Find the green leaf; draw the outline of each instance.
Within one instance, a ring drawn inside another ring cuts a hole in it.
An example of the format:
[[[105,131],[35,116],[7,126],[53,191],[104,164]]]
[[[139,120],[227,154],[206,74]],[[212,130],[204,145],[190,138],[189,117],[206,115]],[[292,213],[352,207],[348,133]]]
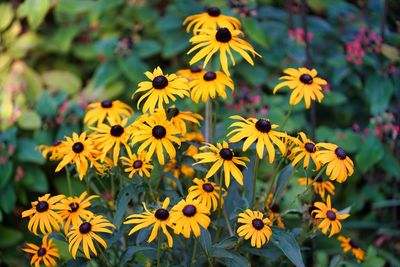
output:
[[[292,233],[288,232],[285,231],[276,227],[273,227],[272,231],[273,233],[271,237],[271,242],[273,242],[276,246],[282,250],[282,251],[291,262],[297,267],[304,267],[304,265],[299,245],[298,244]]]
[[[386,111],[389,103],[394,91],[394,87],[392,82],[386,77],[376,75],[372,75],[367,77],[365,88],[366,86],[365,92],[370,104],[370,108],[371,114],[376,115],[380,114]]]
[[[188,35],[180,33],[181,32],[176,32],[176,33],[165,35],[165,39],[164,37],[165,42],[164,46],[162,50],[162,56],[165,58],[170,58],[186,50],[190,45],[188,41]]]
[[[247,82],[254,86],[259,86],[265,83],[265,78],[267,77],[267,73],[265,68],[258,66],[252,66],[246,63],[244,64],[239,64],[237,68],[237,72],[243,77],[245,78]]]
[[[133,185],[129,183],[120,191],[117,197],[116,202],[116,212],[113,220],[113,224],[117,226],[117,227],[121,225],[122,221],[124,218],[125,213],[131,200],[135,198],[135,187],[133,187]]]
[[[6,162],[8,163],[4,163],[0,164],[0,190],[1,190],[5,187],[9,180],[10,180],[13,168],[13,162],[11,161]]]
[[[279,198],[279,197],[285,188],[288,182],[294,171],[294,169],[290,163],[282,169],[277,175],[278,175],[277,180],[277,182],[274,199],[275,197],[275,199]]]
[[[201,228],[201,233],[199,239],[200,243],[204,250],[208,252],[211,248],[212,244],[212,241],[210,233],[208,230],[202,227]]]
[[[0,4],[0,31],[2,31],[6,29],[10,24],[12,21],[14,16],[14,12],[12,8],[11,4],[3,3],[4,4]]]
[[[359,169],[361,173],[365,173],[367,171],[383,158],[384,154],[384,148],[380,140],[374,136],[375,135],[370,134],[367,139],[366,141],[361,147],[358,154],[356,155],[355,159],[357,168]]]
[[[28,190],[41,193],[46,193],[48,190],[48,183],[46,177],[46,176],[42,170],[38,167],[33,165],[28,166],[24,167],[25,175],[21,181],[21,185],[22,183]]]
[[[249,37],[262,47],[266,49],[269,47],[269,41],[267,37],[268,36],[266,32],[263,29],[258,21],[253,17],[242,18],[242,23],[244,31]]]
[[[79,77],[78,77],[74,74],[68,71],[60,70],[54,70],[43,73],[42,76],[43,80],[46,85],[51,89],[59,90],[63,90],[67,93],[69,94],[73,94],[77,92],[81,89],[82,83]]]
[[[161,47],[158,42],[150,40],[142,40],[136,44],[134,44],[133,52],[138,54],[140,56],[138,57],[144,58],[152,56],[160,52],[161,51]]]
[[[41,126],[41,118],[37,112],[35,111],[29,110],[25,110],[27,111],[23,111],[21,115],[18,119],[17,124],[18,122],[19,127],[25,130],[32,130],[39,129]]]
[[[126,58],[119,59],[117,62],[119,67],[121,71],[128,79],[134,83],[138,83],[142,80],[144,76],[144,72],[148,71],[148,66],[143,62],[142,62],[136,55],[132,54]]]
[[[25,56],[28,51],[33,49],[34,48],[39,44],[41,40],[39,36],[36,33],[32,32],[27,32],[20,36],[13,44],[8,50],[10,54],[17,58],[21,58]]]
[[[5,227],[0,225],[0,237],[1,235],[0,242],[0,248],[5,248],[14,246],[18,244],[23,238],[23,237],[22,233],[14,229]]]
[[[381,258],[377,256],[377,253],[374,247],[372,245],[368,247],[368,251],[367,251],[365,260],[362,262],[361,267],[382,267],[385,263],[385,261]]]
[[[398,159],[394,156],[392,151],[386,146],[384,146],[384,155],[380,162],[379,161],[379,166],[383,168],[385,171],[389,173],[395,177],[399,180],[400,178],[400,163]]]
[[[19,7],[18,12],[18,16],[21,17],[27,17],[28,21],[29,24],[32,29],[36,29],[42,22],[51,6],[51,1],[49,0],[25,0],[25,2]]]
[[[136,253],[141,252],[148,251],[153,252],[157,252],[157,249],[150,247],[144,247],[134,246],[130,246],[122,255],[120,259],[120,266],[123,266],[128,262],[133,259],[133,257]]]
[[[235,266],[239,267],[246,266],[248,265],[247,260],[247,259],[240,255],[234,252],[231,252],[221,248],[213,246],[210,251],[210,256],[219,259],[223,259],[225,263],[229,266]]]
[[[2,190],[0,192],[0,206],[3,210],[5,213],[9,213],[14,209],[16,202],[17,199],[16,198],[15,190],[13,184],[14,183],[9,182],[7,186]]]
[[[94,84],[95,88],[98,88],[103,86],[110,82],[115,80],[119,75],[120,73],[119,69],[113,61],[107,61],[107,62],[100,65],[96,70],[93,79]]]
[[[39,164],[43,164],[46,160],[42,157],[41,152],[36,149],[36,145],[32,140],[25,138],[20,138],[17,144],[16,157],[19,161],[23,162],[27,162]]]
[[[324,98],[321,103],[326,106],[334,106],[339,105],[345,103],[347,99],[345,95],[339,92],[332,91],[334,92],[330,92],[326,93]]]

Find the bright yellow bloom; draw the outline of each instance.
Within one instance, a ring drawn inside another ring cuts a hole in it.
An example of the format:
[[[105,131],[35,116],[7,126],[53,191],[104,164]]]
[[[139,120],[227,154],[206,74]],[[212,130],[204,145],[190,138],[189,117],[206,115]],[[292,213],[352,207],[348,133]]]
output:
[[[311,105],[311,100],[318,100],[318,102],[321,102],[324,96],[322,92],[322,88],[321,85],[325,85],[328,83],[323,79],[317,77],[317,71],[314,69],[310,70],[306,68],[300,68],[296,69],[292,68],[288,68],[283,71],[287,75],[280,77],[280,80],[287,80],[276,85],[273,91],[274,95],[280,88],[287,86],[293,90],[290,97],[290,105],[296,105],[304,98],[305,103],[308,110]]]
[[[150,243],[157,237],[160,228],[167,238],[169,247],[173,247],[173,239],[171,235],[168,231],[167,226],[171,228],[171,223],[169,222],[170,214],[167,209],[171,200],[167,197],[164,201],[161,208],[156,209],[152,211],[149,211],[144,202],[143,204],[145,212],[138,214],[133,214],[128,216],[124,224],[133,224],[135,225],[130,231],[128,235],[131,235],[141,229],[147,228],[151,226],[152,230],[147,242]]]
[[[164,168],[164,172],[172,172],[173,176],[177,179],[181,178],[182,174],[185,177],[193,177],[195,173],[195,171],[192,167],[187,165],[183,163],[177,164],[179,163],[175,160],[177,159],[173,159],[171,160],[165,164]],[[175,183],[171,183],[174,185],[175,187]]]
[[[32,255],[30,263],[31,265],[36,267],[40,267],[41,263],[43,262],[43,263],[46,267],[53,266],[57,266],[57,262],[53,259],[56,258],[60,259],[60,256],[58,250],[53,242],[52,238],[48,240],[48,235],[45,235],[42,240],[42,244],[40,248],[39,246],[29,243],[25,244],[28,246],[26,248],[22,248],[23,251],[28,253]]]
[[[274,222],[276,222],[276,225],[280,228],[284,229],[285,228],[285,224],[283,222],[282,217],[280,213],[280,209],[279,204],[275,203],[273,203],[273,193],[269,194],[266,204],[266,212],[267,210],[269,220],[273,223]]]
[[[344,252],[347,252],[351,250],[352,253],[358,262],[360,262],[364,261],[365,257],[365,253],[357,244],[353,239],[344,237],[345,236],[340,236],[339,235],[338,240],[342,243],[340,244],[343,249]]]
[[[177,71],[177,75],[186,78],[189,82],[197,77],[202,75],[202,68],[203,67],[199,66],[194,65],[196,66],[191,66],[190,69],[184,69]]]
[[[292,155],[292,166],[294,166],[302,160],[303,160],[303,168],[308,169],[310,158],[314,163],[317,171],[320,167],[320,163],[318,159],[317,158],[316,153],[318,149],[313,141],[307,138],[307,136],[302,132],[299,133],[300,138],[294,140],[295,144],[291,151]]]
[[[210,181],[206,178],[207,179],[202,179],[194,178],[193,181],[195,184],[188,189],[189,197],[195,199],[197,199],[209,209],[215,211],[218,207],[221,202],[220,207],[222,207],[224,200],[224,196],[226,193],[225,189],[221,188],[214,183]]]
[[[261,248],[264,244],[268,242],[272,234],[272,231],[270,227],[272,224],[268,218],[264,218],[264,215],[259,211],[253,211],[248,209],[238,215],[238,223],[244,224],[237,229],[237,234],[247,240],[251,238],[251,246],[254,247]]]
[[[95,124],[97,121],[97,125],[101,125],[106,118],[112,119],[117,122],[124,118],[128,118],[132,115],[133,111],[131,107],[124,103],[120,101],[116,100],[117,101],[105,101],[92,103],[87,106],[87,111],[84,118],[84,123],[89,126]]]
[[[61,230],[59,224],[63,224],[63,220],[61,217],[56,211],[62,209],[62,206],[59,202],[66,196],[62,195],[57,195],[53,197],[50,197],[50,194],[46,194],[38,198],[38,201],[31,202],[32,208],[28,210],[22,212],[22,218],[29,217],[28,229],[36,235],[38,235],[37,230],[39,228],[42,234],[47,234],[53,232],[53,230],[57,231]]]
[[[186,122],[190,122],[196,124],[196,125],[200,125],[200,124],[199,120],[203,120],[203,118],[201,115],[188,111],[184,111],[180,110],[174,105],[169,108],[168,108],[166,112],[167,116],[172,123],[175,127],[175,128],[179,130],[182,136],[186,135],[187,131]]]
[[[334,195],[335,194],[334,189],[335,191],[335,186],[329,181],[325,181],[321,176],[314,182],[313,187],[315,194],[319,194],[323,200],[324,198],[325,200],[325,192],[327,192],[332,195]],[[310,178],[300,178],[298,180],[299,185],[307,185],[307,182],[310,186],[312,182],[315,177],[314,176]]]
[[[154,166],[149,163],[151,162],[146,159],[146,155],[147,153],[145,151],[141,152],[138,156],[130,151],[128,151],[128,157],[121,157],[122,165],[127,167],[123,170],[129,173],[129,178],[132,178],[135,173],[137,173],[142,177],[143,177],[143,173],[146,177],[150,177],[151,175],[149,171],[154,169]]]
[[[185,151],[185,155],[192,157],[193,157],[193,155],[197,154],[199,150],[198,147],[193,144],[194,143],[200,145],[205,142],[204,141],[205,139],[203,135],[200,131],[196,131],[194,132],[190,132],[185,135],[182,139],[182,141],[186,142],[190,142],[189,148]]]
[[[38,149],[41,150],[41,151],[43,158],[47,158],[48,154],[49,156],[49,160],[53,161],[57,161],[63,158],[63,156],[60,152],[60,148],[62,147],[62,141],[58,140],[51,145],[52,146],[42,145],[38,146]]]

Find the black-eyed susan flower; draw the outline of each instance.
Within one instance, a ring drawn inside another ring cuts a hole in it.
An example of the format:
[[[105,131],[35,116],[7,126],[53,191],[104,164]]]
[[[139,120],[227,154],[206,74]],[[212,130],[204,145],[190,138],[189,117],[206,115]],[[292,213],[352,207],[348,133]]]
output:
[[[201,102],[206,102],[208,98],[215,99],[216,96],[219,96],[226,100],[227,96],[225,90],[228,86],[233,92],[234,88],[233,81],[223,73],[219,71],[214,72],[210,71],[203,71],[201,74],[190,81],[189,85],[191,89],[191,97],[194,102],[198,103],[201,98]]]
[[[224,173],[226,187],[229,187],[230,183],[230,176],[232,175],[237,182],[241,185],[243,185],[243,175],[237,165],[239,165],[247,168],[245,161],[251,161],[246,157],[236,157],[232,149],[230,149],[228,144],[225,140],[221,143],[217,143],[217,145],[208,144],[200,148],[202,151],[207,150],[211,150],[208,152],[204,152],[197,154],[192,157],[199,161],[194,164],[200,164],[213,163],[212,167],[208,171],[205,178],[209,178],[215,174],[219,169],[223,169]]]
[[[175,128],[172,122],[167,120],[164,113],[155,113],[147,118],[146,123],[142,123],[137,126],[137,130],[132,133],[131,145],[135,145],[136,143],[140,143],[137,153],[141,153],[147,148],[146,160],[150,161],[154,153],[156,153],[158,160],[161,165],[164,165],[165,161],[164,152],[165,150],[171,159],[174,159],[176,155],[176,151],[173,143],[181,144],[181,140],[175,135],[179,134],[179,130]]]
[[[62,206],[59,202],[66,196],[62,195],[57,195],[50,198],[50,194],[46,194],[38,198],[38,201],[31,202],[32,208],[28,210],[22,212],[22,218],[29,217],[28,229],[36,235],[38,235],[37,230],[40,229],[41,233],[46,234],[53,232],[53,230],[57,231],[61,230],[59,224],[63,223],[61,216],[56,211],[62,209]]]
[[[284,144],[286,148],[286,151],[282,156],[290,160],[294,159],[293,158],[292,150],[296,144],[295,142],[296,138],[291,136],[288,134],[285,135],[285,136],[281,138],[281,139]]]
[[[307,137],[303,132],[299,132],[299,138],[295,139],[295,146],[291,149],[292,159],[292,165],[294,166],[300,162],[302,159],[303,161],[303,166],[306,170],[307,169],[311,159],[314,164],[316,168],[316,170],[320,168],[320,164],[318,159],[315,153],[319,150],[318,149],[313,141],[308,138]]]
[[[150,161],[146,159],[146,154],[148,154],[144,151],[143,151],[138,155],[134,154],[130,151],[128,151],[128,157],[121,157],[122,165],[126,167],[125,168],[124,171],[128,173],[129,173],[129,178],[132,178],[135,173],[139,174],[142,178],[143,177],[143,173],[146,177],[151,177],[150,171],[153,170],[154,166],[150,163]]]
[[[272,224],[268,218],[264,218],[264,215],[259,211],[253,211],[248,209],[238,215],[238,223],[242,224],[237,230],[237,234],[247,240],[251,238],[251,246],[254,247],[261,248],[264,244],[268,242],[272,234],[272,231],[270,227]]]
[[[150,81],[144,81],[139,83],[138,88],[135,92],[132,97],[136,94],[141,92],[145,92],[139,99],[137,105],[138,109],[141,102],[146,99],[142,109],[143,112],[147,112],[149,109],[152,114],[157,106],[160,110],[164,108],[164,104],[168,104],[171,100],[176,102],[176,96],[182,98],[185,96],[189,96],[189,88],[187,79],[181,77],[174,74],[164,74],[160,67],[156,67],[152,73],[148,71],[145,74]]]
[[[107,220],[107,219],[100,215],[92,215],[84,221],[77,226],[73,226],[70,230],[67,236],[69,244],[68,249],[75,260],[79,248],[82,243],[83,250],[84,254],[87,259],[90,259],[90,251],[94,253],[97,257],[97,252],[94,245],[94,241],[96,241],[105,248],[107,248],[107,245],[103,238],[96,233],[106,233],[110,234],[113,232],[108,228],[115,228],[115,226]]]
[[[323,164],[327,164],[326,175],[329,176],[331,180],[335,180],[340,183],[345,182],[347,178],[353,174],[354,170],[354,165],[352,160],[347,156],[346,151],[342,148],[334,144],[328,143],[319,143],[316,145],[320,150],[316,154],[319,161]]]
[[[119,122],[112,119],[108,119],[110,125],[102,123],[97,127],[91,127],[95,131],[91,136],[101,153],[100,158],[103,162],[109,152],[112,152],[114,166],[116,166],[120,155],[122,145],[125,147],[126,151],[130,151],[130,148],[128,144],[128,141],[130,137],[130,133],[127,127],[127,117]]]
[[[317,71],[314,69],[310,70],[306,68],[288,68],[283,71],[287,75],[280,77],[280,80],[286,80],[276,85],[273,91],[274,94],[281,88],[286,86],[293,90],[291,94],[289,102],[291,106],[297,105],[303,98],[307,109],[309,109],[311,105],[311,100],[318,100],[318,102],[321,102],[324,96],[322,92],[322,88],[321,85],[325,85],[328,83],[323,79],[317,77]]]
[[[62,218],[64,222],[64,232],[67,234],[71,226],[78,226],[86,219],[94,214],[88,209],[91,205],[91,200],[98,197],[97,195],[94,195],[87,197],[87,192],[83,192],[79,197],[75,196],[65,198],[60,201],[60,209],[58,213]]]
[[[199,49],[200,49],[192,58],[189,63],[191,65],[196,63],[204,58],[203,68],[205,68],[209,61],[216,52],[219,52],[219,59],[223,72],[230,77],[228,66],[228,60],[227,53],[233,65],[236,64],[231,50],[235,51],[243,57],[249,64],[254,65],[253,58],[249,55],[251,54],[254,58],[256,55],[261,57],[254,49],[250,43],[249,43],[239,37],[244,35],[242,31],[226,27],[222,27],[219,28],[197,30],[198,34],[193,36],[189,41],[195,46],[188,51],[187,55]]]
[[[209,213],[209,209],[197,199],[191,199],[189,196],[185,199],[183,199],[179,202],[171,209],[170,216],[170,221],[175,234],[180,234],[182,233],[185,238],[190,238],[191,232],[196,237],[200,236],[200,226],[207,229],[210,223]]]
[[[184,20],[183,25],[187,24],[186,31],[189,32],[193,26],[193,34],[197,34],[199,29],[214,29],[226,27],[237,29],[241,28],[241,24],[239,20],[233,17],[221,14],[221,10],[217,7],[210,7],[203,13],[189,16]]]
[[[275,203],[273,203],[273,194],[269,194],[268,198],[266,202],[266,210],[268,214],[267,214],[269,219],[272,223],[275,222],[278,227],[284,229],[285,227],[282,217],[280,213],[280,208],[279,204]]]
[[[128,235],[131,235],[140,230],[145,228],[152,227],[151,233],[147,242],[150,243],[157,237],[159,231],[161,230],[167,238],[169,247],[173,247],[173,239],[167,228],[171,226],[169,221],[170,215],[169,211],[167,210],[170,202],[170,198],[166,198],[163,202],[161,208],[156,209],[152,211],[149,211],[144,203],[143,204],[145,212],[138,214],[133,214],[128,216],[124,224],[131,224],[135,225],[130,231]]]
[[[329,238],[336,234],[340,232],[342,226],[340,221],[348,218],[351,214],[340,214],[336,209],[332,208],[330,195],[328,195],[326,200],[326,204],[323,202],[315,202],[314,205],[317,209],[313,210],[311,214],[315,214],[315,218],[322,219],[318,226],[318,227],[326,236],[328,233],[329,228],[330,230]]]
[[[275,158],[275,151],[274,144],[278,147],[282,154],[285,154],[286,148],[284,144],[280,138],[287,136],[285,133],[274,130],[280,126],[273,124],[267,119],[259,119],[251,118],[245,119],[240,116],[236,115],[229,118],[239,120],[233,123],[228,127],[237,127],[227,134],[229,136],[233,134],[233,136],[229,138],[229,142],[238,142],[246,138],[243,144],[243,151],[246,151],[253,143],[257,141],[256,146],[256,150],[259,158],[263,158],[264,148],[266,148],[268,153],[269,161],[271,164]]]
[[[189,81],[190,81],[199,76],[202,75],[202,68],[203,67],[194,65],[195,66],[192,66],[188,69],[184,69],[177,71],[177,75],[185,78]]]
[[[352,238],[345,237],[343,236],[339,236],[338,239],[341,243],[340,245],[343,249],[344,253],[345,252],[351,251],[354,256],[358,262],[362,262],[365,258],[365,253]]]
[[[220,206],[222,207],[224,199],[223,197],[226,193],[225,189],[221,188],[214,183],[210,181],[206,178],[207,179],[202,179],[194,178],[193,181],[195,184],[188,189],[189,197],[194,199],[198,199],[202,203],[210,210],[214,211],[218,208],[218,204],[221,203]]]
[[[335,194],[334,189],[335,191],[335,187],[332,182],[323,179],[320,175],[314,182],[313,187],[315,194],[319,194],[322,199],[325,199],[325,196],[326,192],[332,195],[334,195]],[[310,178],[302,177],[304,178],[299,178],[298,181],[299,185],[303,185],[304,186],[308,185],[310,186],[315,177],[314,176]]]
[[[195,173],[195,170],[190,166],[181,162],[182,163],[178,163],[176,159],[173,159],[171,160],[165,164],[164,169],[163,167],[164,172],[172,172],[173,176],[177,179],[181,178],[182,176],[187,177],[193,177]],[[172,184],[175,185],[175,183]]]
[[[87,106],[87,111],[84,118],[84,123],[90,126],[96,123],[99,125],[104,122],[106,118],[112,119],[117,122],[124,118],[131,116],[133,112],[132,108],[126,104],[122,102],[117,100],[111,101],[106,100],[106,101],[92,103]]]
[[[96,160],[92,162],[93,166],[96,170],[96,173],[101,176],[104,176],[110,172],[114,165],[113,160],[106,156],[102,161],[101,159],[101,155],[99,155],[96,159]]]
[[[49,156],[49,160],[54,161],[56,161],[62,159],[63,155],[60,153],[60,149],[62,146],[62,141],[58,140],[56,140],[51,146],[43,145],[38,146],[38,149],[41,150],[41,151],[43,158],[47,158],[47,156]]]
[[[190,132],[185,135],[182,139],[182,141],[191,143],[188,148],[185,152],[185,155],[193,157],[192,156],[196,154],[197,154],[199,150],[197,145],[200,145],[205,142],[204,141],[205,139],[203,135],[200,131],[193,131],[195,132]]]
[[[57,263],[54,258],[56,258],[60,259],[58,248],[53,244],[53,240],[48,238],[48,235],[45,235],[42,240],[42,243],[40,247],[34,244],[28,243],[25,245],[28,247],[22,248],[23,251],[28,253],[32,255],[31,258],[30,264],[33,266],[38,267],[43,263],[46,267],[53,266],[57,266]]]
[[[63,141],[63,145],[60,149],[60,152],[63,156],[63,158],[56,168],[55,172],[58,172],[68,164],[76,164],[76,169],[79,175],[81,181],[89,168],[89,162],[93,163],[100,153],[96,148],[94,143],[91,138],[87,137],[86,132],[81,133],[83,134],[72,133],[72,137],[66,137],[66,141]]]
[[[181,135],[184,136],[187,132],[186,122],[190,122],[197,125],[200,125],[200,121],[198,121],[204,119],[201,115],[187,111],[180,110],[174,105],[169,108],[166,111],[168,118],[172,122],[175,127],[175,128],[179,130]]]

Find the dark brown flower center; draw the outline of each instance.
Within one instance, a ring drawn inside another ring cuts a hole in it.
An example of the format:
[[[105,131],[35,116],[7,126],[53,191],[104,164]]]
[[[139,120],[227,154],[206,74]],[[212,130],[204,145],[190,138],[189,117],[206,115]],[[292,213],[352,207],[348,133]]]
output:
[[[46,253],[47,252],[45,248],[41,248],[37,251],[37,255],[40,257],[44,256]]]
[[[203,190],[209,193],[213,192],[214,190],[214,188],[212,184],[210,183],[204,183],[202,186]]]
[[[310,153],[314,153],[316,149],[314,144],[309,142],[308,141],[305,145],[305,147],[306,151]]]
[[[191,72],[193,73],[197,73],[201,72],[202,68],[199,66],[192,66],[190,69]]]
[[[49,204],[45,201],[39,201],[37,205],[36,206],[36,210],[39,212],[44,212],[48,210],[49,208]]]
[[[318,209],[313,205],[311,205],[310,207],[309,205],[308,211],[311,217],[315,218],[316,214],[312,212]]]
[[[111,108],[112,106],[112,101],[102,101],[101,104],[102,107],[105,108]]]
[[[70,211],[71,212],[76,212],[78,210],[79,206],[79,204],[75,202],[74,202],[70,204],[69,203]]]
[[[253,227],[257,230],[259,230],[263,229],[264,225],[265,225],[263,221],[261,219],[255,218],[257,219],[253,219],[252,222]]]
[[[197,211],[195,206],[193,205],[186,205],[183,209],[182,211],[185,216],[189,217],[193,217],[196,213]]]
[[[80,233],[82,234],[86,234],[90,232],[92,228],[92,226],[89,222],[85,222],[81,224],[79,228]]]
[[[81,142],[77,142],[73,144],[72,149],[75,153],[80,153],[84,150],[84,146]]]
[[[160,208],[161,209],[157,209],[155,213],[155,217],[159,220],[165,221],[166,220],[169,218],[169,213],[166,209]]]
[[[115,137],[120,137],[124,132],[124,128],[120,125],[115,125],[113,126],[112,126],[110,130],[110,134]]]
[[[166,131],[165,127],[164,127],[160,125],[156,125],[152,130],[152,135],[157,139],[161,139],[165,137],[166,135]]]
[[[349,243],[350,246],[355,249],[359,248],[358,244],[357,244],[352,238]]]
[[[211,7],[207,9],[208,16],[209,15],[213,17],[216,17],[220,15],[221,13],[220,9],[217,7]]]
[[[57,140],[53,142],[53,146],[57,146],[61,144],[62,142],[59,140]]]
[[[219,153],[222,159],[227,160],[232,160],[232,159],[234,155],[231,149],[226,148],[222,148],[224,149],[221,149]]]
[[[270,208],[272,212],[277,213],[281,212],[280,211],[280,208],[278,204],[273,204]]]
[[[271,124],[268,120],[262,119],[260,119],[256,122],[255,126],[257,130],[263,133],[268,133],[271,129]]]
[[[313,83],[313,79],[311,75],[307,74],[302,74],[300,77],[300,81],[304,84],[308,84],[308,85]]]
[[[326,214],[326,215],[328,219],[334,221],[332,220],[336,220],[336,213],[334,211],[330,210],[328,210]]]
[[[138,169],[142,167],[143,163],[141,160],[135,160],[133,164],[133,168],[136,169]]]
[[[204,80],[207,81],[211,81],[216,79],[216,73],[211,71],[209,71],[205,73],[203,77]]]
[[[338,146],[335,150],[335,153],[339,159],[344,160],[346,157],[347,156],[345,150],[343,148],[339,147]]]
[[[167,114],[172,117],[174,117],[178,116],[180,112],[178,108],[168,108],[167,110]]]
[[[231,32],[226,28],[219,28],[217,31],[216,36],[216,40],[219,42],[225,43],[229,42],[232,38]]]
[[[160,76],[155,77],[152,82],[153,87],[156,89],[165,89],[163,88],[167,87],[168,83],[168,79],[164,76],[160,75]]]
[[[323,181],[322,175],[320,175],[316,180],[315,182],[320,183],[324,182]],[[313,175],[312,177],[313,181],[315,179],[315,175]]]

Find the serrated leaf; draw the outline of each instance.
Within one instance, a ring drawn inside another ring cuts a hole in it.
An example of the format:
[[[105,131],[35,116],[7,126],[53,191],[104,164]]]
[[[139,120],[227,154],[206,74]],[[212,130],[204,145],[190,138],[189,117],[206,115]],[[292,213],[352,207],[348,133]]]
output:
[[[282,250],[282,251],[291,262],[297,267],[304,267],[304,265],[299,245],[298,244],[292,233],[287,232],[284,230],[274,227],[273,227],[272,231],[273,233],[271,237],[271,242],[273,242],[276,246]]]

